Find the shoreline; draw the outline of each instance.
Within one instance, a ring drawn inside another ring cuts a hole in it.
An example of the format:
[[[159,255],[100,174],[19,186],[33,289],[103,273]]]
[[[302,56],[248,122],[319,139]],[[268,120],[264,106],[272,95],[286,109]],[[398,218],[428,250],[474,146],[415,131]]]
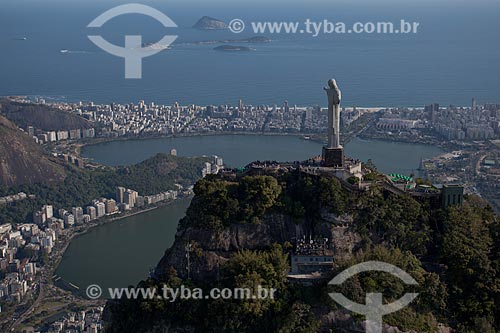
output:
[[[461,150],[460,145],[450,142],[434,141],[418,142],[410,140],[402,139],[396,140],[391,138],[387,138],[379,137],[375,138],[361,134],[353,137],[356,138],[367,141],[378,141],[396,143],[410,144],[419,145],[424,145],[437,147],[445,152],[449,152],[455,150]]]
[[[151,211],[155,210],[159,208],[159,206],[156,206],[148,208],[134,212],[127,215],[118,216],[110,219],[108,223],[117,221],[130,217],[138,215]],[[178,199],[173,199],[175,200],[171,200],[171,202],[172,202]]]
[[[72,233],[69,238],[63,246],[59,254],[57,259],[54,263],[54,268],[50,275],[52,277],[56,275],[62,280],[68,282],[70,281],[65,280],[64,277],[56,273],[65,255],[67,250],[75,238],[83,236],[87,234],[91,231],[97,228],[122,220],[126,218],[143,214],[161,208],[168,206],[178,201],[186,199],[192,199],[192,196],[186,196],[182,197],[162,203],[156,204],[156,206],[151,207],[141,210],[136,211],[132,213],[112,218],[107,217],[103,222],[98,223],[89,226],[85,229],[81,231],[77,231]],[[51,283],[55,286],[66,291],[71,292],[74,296],[85,298],[76,292],[81,289],[72,288],[72,289],[62,287],[56,284],[57,281],[53,281],[51,277],[51,279]]]

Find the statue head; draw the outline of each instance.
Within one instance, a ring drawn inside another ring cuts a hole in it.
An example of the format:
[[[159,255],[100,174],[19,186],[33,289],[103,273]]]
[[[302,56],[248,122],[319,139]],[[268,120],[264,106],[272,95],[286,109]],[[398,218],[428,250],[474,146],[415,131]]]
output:
[[[333,78],[328,81],[328,86],[332,89],[338,89],[338,87],[335,78],[334,80]]]
[[[328,82],[328,87],[324,87],[324,90],[327,92],[329,100],[329,105],[332,104],[336,104],[336,105],[340,104],[341,98],[341,92],[337,84],[336,80],[332,78]]]

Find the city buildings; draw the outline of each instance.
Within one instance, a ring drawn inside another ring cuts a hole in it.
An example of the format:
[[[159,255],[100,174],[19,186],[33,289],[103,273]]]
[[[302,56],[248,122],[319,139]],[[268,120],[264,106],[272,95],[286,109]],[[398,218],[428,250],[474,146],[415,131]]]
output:
[[[123,211],[155,204],[167,200],[175,200],[182,189],[182,185],[176,184],[176,190],[171,190],[149,196],[140,196],[137,191],[118,186],[116,192],[117,200],[109,198],[100,198],[92,200],[91,205],[84,207],[72,207],[70,211],[47,204],[33,213],[33,223],[25,223],[14,226],[10,224],[0,224],[0,273],[5,274],[5,278],[0,281],[0,299],[16,302],[21,302],[28,291],[36,287],[35,276],[43,263],[41,258],[52,253],[61,235],[67,238],[73,228],[79,228],[83,230],[84,225],[100,218],[118,213],[118,206],[122,207]],[[82,317],[75,321],[70,317],[52,326],[50,332],[92,332],[101,329],[100,324],[95,320],[90,323]],[[221,157],[214,157],[214,164],[216,168],[224,166]],[[56,210],[58,217],[53,216]],[[120,205],[116,202],[120,200]]]
[[[8,196],[0,197],[0,205],[12,203],[16,201],[24,200],[28,198],[28,196],[27,194],[23,192],[19,192],[18,194],[10,195]]]
[[[293,106],[286,100],[280,105],[251,105],[239,100],[237,106],[227,105],[210,105],[204,106],[190,105],[182,106],[177,102],[172,105],[159,105],[154,103],[146,104],[143,100],[136,104],[121,104],[101,105],[58,103],[54,105],[60,109],[76,113],[83,116],[96,124],[93,128],[83,129],[70,129],[53,132],[45,132],[35,128],[28,128],[28,132],[33,133],[39,143],[86,139],[97,137],[120,137],[173,135],[182,133],[189,134],[197,134],[223,132],[296,133],[323,133],[326,128],[327,110],[318,106],[304,107]],[[340,121],[344,126],[348,126],[366,112],[366,108],[344,108]],[[174,155],[178,152],[173,149],[170,154]]]
[[[97,333],[103,331],[103,323],[102,319],[103,307],[95,307],[86,311],[70,312],[63,317],[54,322],[49,325],[48,329],[40,331],[44,333]]]

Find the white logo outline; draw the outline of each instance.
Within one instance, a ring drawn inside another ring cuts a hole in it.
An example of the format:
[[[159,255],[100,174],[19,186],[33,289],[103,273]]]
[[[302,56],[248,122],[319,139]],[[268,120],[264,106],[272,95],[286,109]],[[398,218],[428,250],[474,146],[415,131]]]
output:
[[[389,304],[383,304],[383,297],[382,293],[366,293],[366,304],[360,304],[348,299],[341,293],[328,293],[331,298],[345,308],[353,312],[360,314],[365,315],[366,319],[366,333],[382,333],[382,316],[398,311],[410,304],[418,295],[418,293],[407,293],[397,300]],[[410,275],[398,267],[391,264],[377,261],[368,261],[353,266],[343,271],[333,278],[328,284],[331,285],[339,285],[343,283],[348,279],[353,276],[363,272],[374,271],[386,272],[399,278],[407,285],[418,285],[417,281]]]
[[[125,59],[125,79],[142,79],[142,58],[148,57],[158,53],[166,48],[176,40],[178,36],[174,35],[165,35],[161,40],[146,47],[142,47],[142,36],[138,35],[125,35],[125,46],[121,47],[110,43],[99,35],[88,35],[87,37],[97,46],[108,53]],[[130,3],[132,4],[119,5],[104,12],[87,25],[88,28],[97,28],[101,27],[110,20],[121,15],[132,14],[142,14],[154,18],[166,28],[176,28],[177,26],[168,16],[156,9],[142,4]]]

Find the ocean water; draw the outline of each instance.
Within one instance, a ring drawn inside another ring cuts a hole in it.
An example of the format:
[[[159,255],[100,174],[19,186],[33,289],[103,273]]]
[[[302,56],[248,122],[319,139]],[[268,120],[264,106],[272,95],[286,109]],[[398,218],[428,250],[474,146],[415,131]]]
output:
[[[343,91],[343,104],[349,106],[421,106],[426,103],[437,102],[442,104],[469,105],[474,96],[478,102],[500,102],[500,44],[498,40],[500,2],[480,0],[473,2],[445,0],[435,1],[293,1],[158,1],[137,1],[154,7],[168,15],[180,27],[167,29],[153,19],[140,15],[129,15],[115,18],[98,29],[86,28],[87,24],[104,11],[127,1],[2,0],[0,7],[0,95],[31,95],[71,101],[118,102],[136,102],[142,99],[159,103],[236,104],[239,98],[250,104],[280,104],[285,100],[298,105],[326,104],[322,87],[330,77],[336,77]],[[271,43],[254,45],[256,51],[229,53],[213,51],[214,45],[187,45],[182,42],[252,37],[250,30],[236,35],[228,31],[199,31],[190,28],[203,14],[229,21],[234,18],[241,18],[249,25],[251,21],[287,21],[324,20],[351,23],[359,21],[416,21],[421,24],[417,35],[321,35],[315,38],[304,34],[263,34],[273,39]],[[87,34],[100,34],[112,43],[123,45],[124,35],[139,34],[145,43],[156,42],[165,34],[179,35],[178,42],[170,49],[143,60],[143,78],[139,80],[124,80],[124,60],[106,53],[87,40]],[[61,53],[60,49],[68,49],[69,53]]]

